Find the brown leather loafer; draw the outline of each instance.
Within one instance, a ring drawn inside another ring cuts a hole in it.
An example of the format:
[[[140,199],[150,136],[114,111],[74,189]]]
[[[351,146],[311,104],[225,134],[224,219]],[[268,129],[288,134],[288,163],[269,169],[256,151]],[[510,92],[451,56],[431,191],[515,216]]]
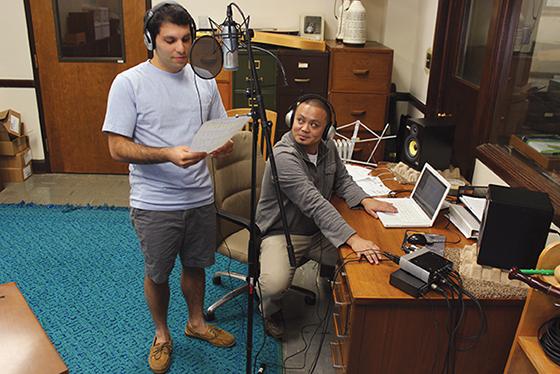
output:
[[[213,325],[207,325],[208,328],[205,334],[201,334],[192,329],[188,322],[185,331],[186,336],[197,339],[204,340],[217,347],[224,348],[228,348],[234,346],[236,343],[235,339],[232,335],[221,329]]]
[[[286,328],[283,316],[282,309],[269,316],[264,318],[266,329],[267,334],[277,339],[282,339],[286,332]]]
[[[172,342],[167,342],[159,344],[156,344],[156,339],[155,337],[150,350],[149,359],[149,364],[152,371],[157,374],[161,374],[166,373],[169,369],[171,365]]]

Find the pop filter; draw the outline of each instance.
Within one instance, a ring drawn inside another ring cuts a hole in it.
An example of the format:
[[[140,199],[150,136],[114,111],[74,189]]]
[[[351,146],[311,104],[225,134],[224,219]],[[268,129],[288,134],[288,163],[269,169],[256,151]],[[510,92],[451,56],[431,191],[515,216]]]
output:
[[[196,75],[204,79],[211,79],[217,76],[221,71],[223,64],[223,52],[221,46],[213,36],[205,35],[196,39],[193,43],[190,50],[190,63]]]

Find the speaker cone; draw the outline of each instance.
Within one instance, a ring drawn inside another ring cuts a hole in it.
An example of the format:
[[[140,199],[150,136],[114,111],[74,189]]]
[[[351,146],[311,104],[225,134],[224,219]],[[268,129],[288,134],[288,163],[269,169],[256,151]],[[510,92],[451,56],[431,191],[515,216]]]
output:
[[[408,152],[411,157],[416,157],[418,152],[418,144],[415,139],[412,139],[408,145]]]
[[[411,133],[405,140],[404,151],[405,161],[415,165],[417,165],[420,151],[420,146],[417,137]]]

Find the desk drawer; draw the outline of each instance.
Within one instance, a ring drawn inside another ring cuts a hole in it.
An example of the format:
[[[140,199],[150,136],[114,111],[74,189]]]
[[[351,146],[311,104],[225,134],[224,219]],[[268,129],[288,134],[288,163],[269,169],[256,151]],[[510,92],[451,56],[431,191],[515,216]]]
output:
[[[278,90],[279,93],[290,93],[300,95],[307,92],[311,92],[326,93],[328,82],[328,52],[306,51],[290,51],[280,50],[278,56],[285,70],[288,82],[288,86],[279,85]],[[280,70],[278,73],[278,83],[283,85],[284,81]]]
[[[347,52],[341,53],[333,53],[330,66],[331,76],[330,91],[359,92],[364,92],[389,93],[390,89],[392,69],[392,53],[377,53]]]
[[[352,306],[346,282],[341,272],[337,278],[333,289],[334,311],[335,325],[338,325],[339,329],[335,334],[346,336],[350,335],[351,319]]]
[[[376,132],[382,131],[386,123],[388,103],[389,96],[382,94],[363,94],[337,93],[331,92],[329,95],[329,100],[335,109],[337,121],[339,127],[359,120],[370,129]],[[361,138],[370,138],[371,135],[364,134]],[[353,129],[349,129],[350,135]]]
[[[343,355],[341,349],[341,343],[339,342],[330,342],[333,365],[333,368],[335,373],[340,374],[344,374],[348,371],[346,371],[346,366],[343,359]]]

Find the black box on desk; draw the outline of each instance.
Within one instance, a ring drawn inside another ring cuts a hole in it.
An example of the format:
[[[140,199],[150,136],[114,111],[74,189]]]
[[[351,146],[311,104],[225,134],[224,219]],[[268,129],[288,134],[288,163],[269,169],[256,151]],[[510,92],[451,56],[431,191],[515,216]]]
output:
[[[516,266],[521,269],[531,269],[535,267],[539,256],[544,248],[554,213],[554,209],[547,193],[494,185],[489,185],[485,210],[479,234],[478,249],[478,264],[507,269]]]

